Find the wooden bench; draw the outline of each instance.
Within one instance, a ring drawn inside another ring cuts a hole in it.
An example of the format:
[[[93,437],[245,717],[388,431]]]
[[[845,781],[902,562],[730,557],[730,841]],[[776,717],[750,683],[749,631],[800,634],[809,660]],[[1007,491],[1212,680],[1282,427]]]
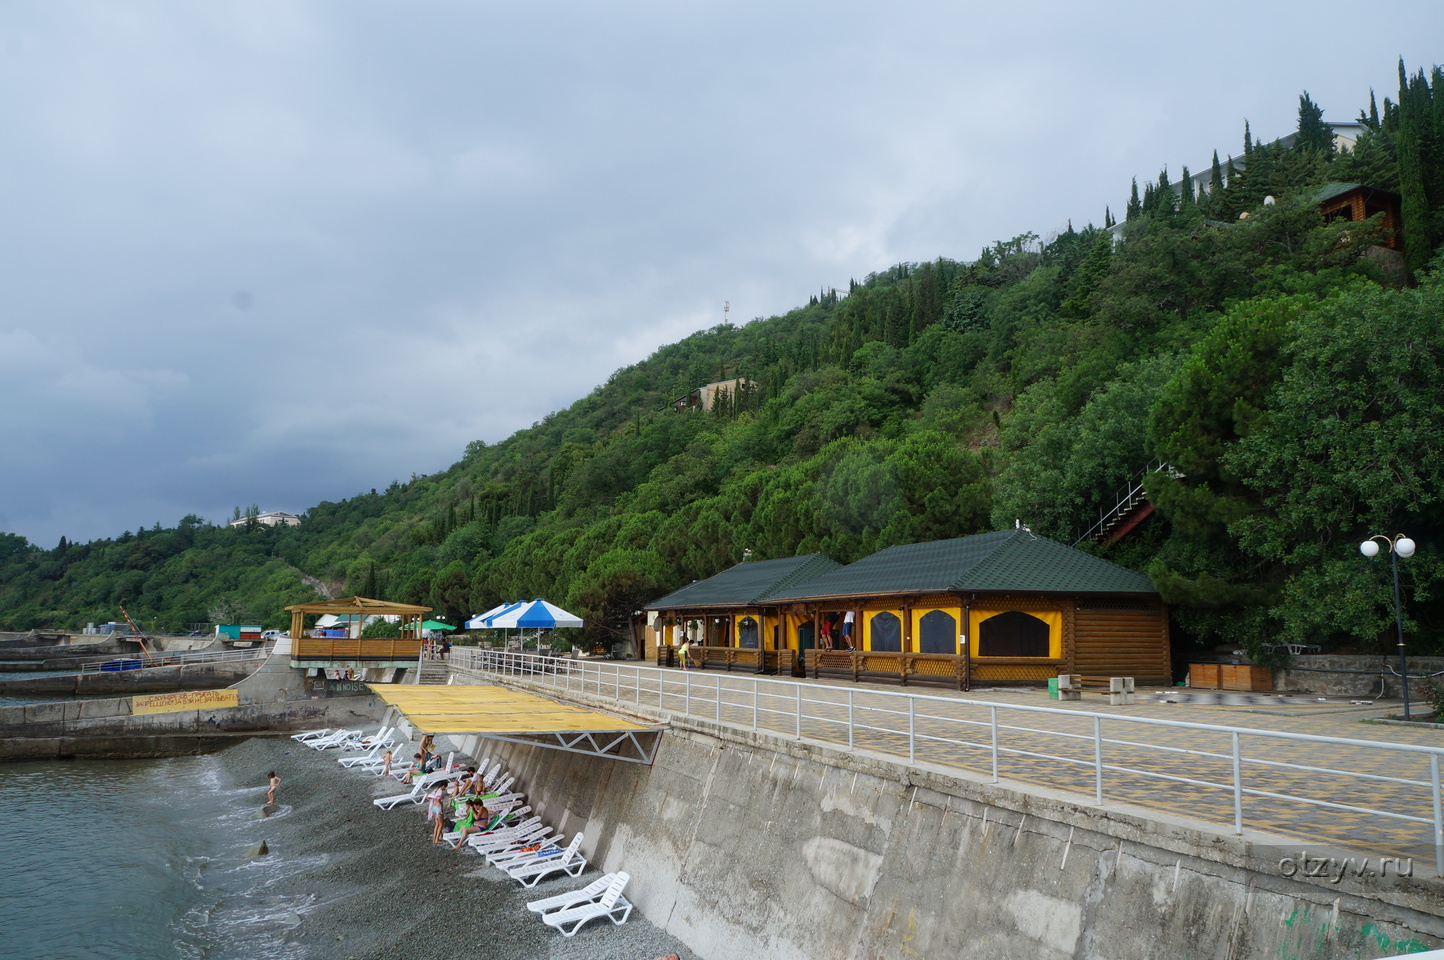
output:
[[[1105,677],[1060,673],[1058,679],[1059,700],[1079,700],[1085,688],[1107,690],[1110,705],[1123,705],[1135,703],[1135,685],[1133,677]]]

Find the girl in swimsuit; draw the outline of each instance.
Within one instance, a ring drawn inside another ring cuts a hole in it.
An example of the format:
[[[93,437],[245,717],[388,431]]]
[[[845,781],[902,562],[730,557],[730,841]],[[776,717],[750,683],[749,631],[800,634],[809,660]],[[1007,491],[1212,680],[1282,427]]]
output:
[[[427,817],[433,821],[433,843],[438,844],[442,842],[442,835],[445,831],[445,819],[443,812],[446,801],[447,789],[445,784],[438,784],[427,796],[428,806]]]
[[[275,803],[276,793],[281,781],[281,780],[273,770],[267,773],[268,778],[269,788],[267,792],[266,802],[269,806]]]

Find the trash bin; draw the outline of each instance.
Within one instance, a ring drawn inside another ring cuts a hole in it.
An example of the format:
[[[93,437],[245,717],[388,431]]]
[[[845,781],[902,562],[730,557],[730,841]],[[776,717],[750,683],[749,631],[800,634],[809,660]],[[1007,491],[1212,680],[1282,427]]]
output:
[[[1048,680],[1048,698],[1054,700],[1059,700],[1059,681],[1057,677],[1053,677]]]

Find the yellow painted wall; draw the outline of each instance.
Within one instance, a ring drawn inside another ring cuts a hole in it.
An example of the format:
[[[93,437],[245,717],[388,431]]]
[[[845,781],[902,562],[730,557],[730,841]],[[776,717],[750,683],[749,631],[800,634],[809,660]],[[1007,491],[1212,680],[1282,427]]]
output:
[[[923,616],[937,609],[952,616],[955,622],[955,630],[953,640],[953,649],[949,652],[955,655],[961,653],[961,647],[957,636],[967,628],[962,616],[962,610],[960,606],[946,607],[937,607],[919,608],[911,611],[912,620],[910,634],[912,638],[911,652],[919,652],[921,648],[921,623]]]
[[[1049,626],[1049,659],[1060,659],[1062,655],[1063,615],[1062,610],[1023,610],[1022,612],[1041,620]],[[1011,608],[987,609],[974,607],[970,611],[968,635],[970,647],[970,653],[973,658],[979,658],[979,625],[985,620],[1002,613],[1009,612]]]
[[[731,634],[732,646],[741,648],[741,625],[743,620],[749,617],[758,623],[759,639],[758,648],[766,650],[774,648],[772,634],[772,629],[777,623],[777,618],[755,614],[743,614],[741,615],[734,615]]]

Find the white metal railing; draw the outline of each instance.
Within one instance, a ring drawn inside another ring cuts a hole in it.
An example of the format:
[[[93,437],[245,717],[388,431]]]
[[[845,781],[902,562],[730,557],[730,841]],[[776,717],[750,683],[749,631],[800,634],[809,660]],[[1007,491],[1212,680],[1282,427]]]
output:
[[[270,649],[263,645],[255,648],[233,650],[194,652],[181,652],[161,655],[141,656],[120,655],[108,657],[102,660],[90,660],[79,665],[77,672],[87,674],[104,672],[105,666],[119,660],[137,661],[141,666],[130,669],[139,669],[220,663],[229,663],[266,658]]]
[[[1183,805],[1188,815],[1245,830],[1245,800],[1259,808],[1252,817],[1254,824],[1291,824],[1297,807],[1377,818],[1383,843],[1398,843],[1385,824],[1410,825],[1411,845],[1417,843],[1419,826],[1431,829],[1437,875],[1444,876],[1444,805],[1441,801],[1441,760],[1444,748],[1209,724],[1054,707],[1014,704],[712,672],[674,670],[615,661],[598,661],[453,647],[450,666],[506,677],[522,676],[573,691],[717,722],[896,755],[906,754],[908,760],[986,769],[995,783],[1003,776],[1070,792],[1085,791],[1100,805],[1106,797],[1158,807],[1158,789],[1178,791],[1171,808]],[[1319,840],[1355,846],[1365,839],[1352,827],[1344,837],[1327,835],[1336,826],[1323,821]],[[1307,763],[1289,759],[1288,745],[1306,750]],[[1271,754],[1261,744],[1287,747]]]

